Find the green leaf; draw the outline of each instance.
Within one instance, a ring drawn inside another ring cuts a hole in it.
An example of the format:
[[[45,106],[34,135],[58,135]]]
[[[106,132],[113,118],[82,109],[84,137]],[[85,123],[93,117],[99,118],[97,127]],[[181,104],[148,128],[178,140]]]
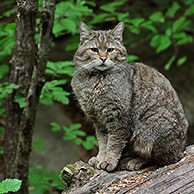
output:
[[[186,62],[187,58],[187,56],[182,56],[184,57],[179,58],[177,62],[177,66],[180,66]]]
[[[165,70],[169,70],[171,66],[171,65],[174,61],[176,57],[175,55],[173,56],[172,56],[165,66]]]
[[[173,28],[172,26],[173,30],[174,34],[175,33],[180,31],[184,29],[184,28],[188,26],[189,22],[190,21],[187,21],[185,17],[180,17],[180,18],[176,20],[173,24]]]
[[[79,123],[75,123],[77,124],[72,124],[68,127],[72,130],[73,130],[81,128],[81,124]]]
[[[46,92],[42,92],[40,98],[40,102],[47,105],[52,105],[53,103],[53,96],[51,92],[50,94],[47,90]]]
[[[93,7],[96,7],[96,3],[93,1],[88,1],[85,3]]]
[[[64,139],[65,140],[69,141],[67,140],[73,140],[77,137],[74,136],[74,134],[68,132],[68,133],[65,134]]]
[[[174,16],[178,10],[179,10],[181,6],[176,2],[173,2],[172,6],[168,9],[166,15],[164,16],[168,17],[172,17],[170,18],[174,17]]]
[[[171,41],[169,37],[165,35],[161,35],[161,38],[158,46],[156,50],[157,54],[158,53],[166,49],[171,45]]]
[[[98,146],[96,145],[98,145],[97,141],[94,136],[89,136],[85,139],[87,140],[83,142],[82,144],[87,150],[91,150],[89,149],[93,148],[94,145]]]
[[[16,9],[14,8],[15,9],[11,9],[5,12],[4,12],[2,16],[0,16],[0,18],[7,17],[9,17],[11,14],[16,13]]]
[[[52,186],[53,189],[62,190],[65,188],[61,186],[60,174],[58,173],[47,171],[45,169],[37,168],[30,168],[29,171],[29,180],[31,188],[30,190],[30,194],[38,194],[49,193],[49,188],[51,188]]]
[[[85,150],[89,150],[95,145],[91,143],[86,141],[87,142],[83,142],[82,144],[84,147],[85,148],[87,149]]]
[[[77,136],[85,136],[87,134],[83,131],[79,130],[74,130],[73,133]]]
[[[58,131],[62,128],[61,127],[58,123],[54,122],[51,122],[50,125],[52,126],[51,130],[54,131]]]
[[[4,129],[4,128],[0,126],[0,136],[2,136]]]
[[[4,147],[2,146],[0,146],[0,155],[4,154]]]
[[[20,86],[13,83],[8,83],[7,86],[7,88],[12,89],[18,89]]]
[[[125,13],[118,13],[118,15],[117,16],[119,21],[125,21],[123,20],[129,16],[129,12]]]
[[[192,43],[193,41],[193,37],[191,36],[187,36],[181,39],[177,42],[177,45],[180,45],[188,43]]]
[[[50,60],[47,64],[46,74],[47,72],[47,74],[51,74],[56,76],[57,75],[66,74],[70,76],[72,76],[74,71],[74,67],[73,69],[74,63],[71,61],[66,61],[50,62]]]
[[[100,9],[107,12],[114,13],[116,9],[116,7],[123,5],[125,2],[125,0],[119,0],[121,1],[116,1],[106,4],[102,5],[101,7],[100,5]]]
[[[57,101],[62,103],[63,104],[69,104],[69,100],[66,96],[66,92],[61,93],[63,92],[53,92],[53,99]]]
[[[15,23],[10,23],[6,25],[5,30],[8,31],[14,32],[14,31],[16,27],[16,23],[14,22]]]
[[[139,57],[134,55],[130,55],[128,56],[127,57],[127,61],[130,62],[136,61]]]
[[[188,8],[187,8],[184,14],[186,16],[188,16],[194,14],[194,5],[192,5]]]
[[[173,38],[178,42],[175,44],[180,45],[193,42],[193,37],[192,36],[188,36],[185,32],[180,32],[173,34]]]
[[[68,104],[69,103],[69,99],[65,96],[68,96],[69,94],[69,93],[65,91],[60,87],[58,87],[58,85],[62,85],[66,83],[68,81],[66,80],[52,80],[54,81],[47,82],[44,86],[41,92],[41,94],[40,99],[41,103],[45,104],[50,105],[53,103],[53,100],[56,100],[64,104]]]
[[[62,24],[56,21],[53,28],[53,34],[57,37],[62,34],[64,30],[64,26],[62,25],[60,25]]]
[[[156,48],[160,43],[162,38],[161,35],[157,35],[159,34],[156,35],[151,39],[150,44],[153,48]]]
[[[65,47],[66,51],[75,50],[76,50],[79,44],[78,42],[74,42],[74,43],[69,44]],[[69,75],[72,76],[72,74]],[[68,73],[67,72],[67,74],[68,74]]]
[[[156,52],[158,53],[166,49],[171,45],[171,41],[168,35],[155,35],[151,40],[150,45],[155,48],[157,47]]]
[[[94,18],[90,21],[90,24],[94,24],[98,23],[103,22],[106,17],[110,16],[110,14],[106,13],[101,13],[97,15],[94,16],[96,17],[92,17]]]
[[[140,32],[140,27],[132,25],[131,24],[128,28],[130,31],[136,34],[139,34]]]
[[[1,65],[0,68],[0,79],[7,73],[9,72],[9,68],[8,65]]]
[[[95,137],[93,136],[87,136],[86,139],[86,141],[92,142],[94,145],[98,146],[98,143]]]
[[[4,98],[5,97],[10,93],[14,90],[12,89],[16,89],[20,87],[19,86],[15,84],[6,82],[2,83],[4,84],[0,84],[0,99]]]
[[[15,179],[7,179],[3,180],[0,184],[0,193],[4,194],[3,193],[11,192],[15,192],[19,190],[21,186],[22,182],[21,180]]]
[[[18,94],[16,96],[15,94],[14,101],[18,103],[20,108],[24,108],[25,104],[25,97],[22,96]]]
[[[41,140],[37,141],[36,141],[32,144],[32,148],[33,148],[39,151],[45,151],[45,149],[43,145],[45,144],[45,142]]]
[[[171,28],[167,28],[165,31],[165,35],[169,37],[170,37],[172,33],[172,29]]]
[[[193,4],[194,2],[194,0],[183,0],[184,5],[188,6]]]
[[[138,26],[143,22],[146,20],[143,18],[138,18],[132,19],[134,18],[130,19],[126,19],[125,22],[128,23],[132,24],[137,27]]]
[[[79,138],[77,138],[73,140],[74,143],[78,145],[82,144],[83,140]]]
[[[0,115],[4,115],[2,114],[5,113],[5,108],[0,108]]]
[[[158,33],[158,31],[156,27],[154,26],[152,21],[147,21],[143,23],[142,22],[141,27],[142,27],[146,29],[147,29],[151,30],[154,34]]]
[[[77,124],[71,124],[69,127],[63,126],[63,129],[66,131],[71,131],[76,130],[80,128],[81,128],[81,124],[79,123],[75,123]]]
[[[151,21],[156,22],[164,22],[164,18],[162,12],[158,11],[156,12],[154,12],[149,18]]]
[[[62,19],[60,22],[64,29],[68,31],[66,32],[72,32],[70,33],[75,34],[76,30],[77,30],[77,26],[74,20],[73,20],[69,18],[64,18],[66,19]]]

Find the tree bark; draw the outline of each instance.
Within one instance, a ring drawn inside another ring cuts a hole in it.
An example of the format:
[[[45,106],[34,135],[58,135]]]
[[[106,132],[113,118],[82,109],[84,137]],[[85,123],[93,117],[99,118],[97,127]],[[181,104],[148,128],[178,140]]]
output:
[[[101,170],[97,170],[85,163],[80,161],[70,165],[65,166],[61,173],[62,178],[67,184],[68,188],[61,193],[64,194],[129,194],[133,193],[142,194],[168,194],[170,193],[177,194],[181,193],[182,194],[194,193],[194,145],[187,147],[184,158],[178,162],[164,167],[157,168],[157,166],[151,166],[138,171],[116,171],[111,173]]]
[[[8,97],[5,132],[4,143],[4,174],[5,178],[17,178],[22,180],[22,187],[18,194],[28,194],[28,177],[29,159],[35,118],[40,95],[44,82],[45,70],[49,52],[51,47],[52,35],[52,31],[54,18],[55,4],[55,0],[43,0],[43,10],[41,14],[41,22],[40,39],[38,45],[36,44],[35,37],[36,19],[38,8],[38,0],[20,0],[17,4],[17,12],[15,36],[15,42],[13,54],[11,61],[10,60],[11,65],[9,82],[19,85],[20,87],[12,92]],[[14,100],[16,95],[25,98],[25,103],[24,107],[20,107]]]

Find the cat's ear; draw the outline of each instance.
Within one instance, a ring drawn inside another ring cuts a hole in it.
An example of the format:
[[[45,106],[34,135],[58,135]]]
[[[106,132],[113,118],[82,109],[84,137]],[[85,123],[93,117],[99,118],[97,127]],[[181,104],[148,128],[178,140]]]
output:
[[[124,29],[124,22],[120,22],[111,32],[111,35],[115,38],[121,41],[122,41],[122,37]]]
[[[79,25],[80,35],[80,41],[82,41],[86,39],[92,35],[92,32],[85,23],[81,21]]]

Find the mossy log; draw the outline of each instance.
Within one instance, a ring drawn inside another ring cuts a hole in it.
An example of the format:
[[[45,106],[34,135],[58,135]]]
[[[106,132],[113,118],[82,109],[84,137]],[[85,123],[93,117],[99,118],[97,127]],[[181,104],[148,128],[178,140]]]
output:
[[[194,145],[193,145],[186,148],[185,157],[177,163],[162,167],[158,168],[157,166],[150,166],[141,170],[137,171],[116,171],[111,173],[101,170],[96,169],[81,161],[65,166],[61,173],[62,178],[67,184],[67,189],[62,192],[62,194],[128,194],[132,193],[141,194],[167,194],[171,193],[176,194],[180,193],[183,194],[194,193]]]

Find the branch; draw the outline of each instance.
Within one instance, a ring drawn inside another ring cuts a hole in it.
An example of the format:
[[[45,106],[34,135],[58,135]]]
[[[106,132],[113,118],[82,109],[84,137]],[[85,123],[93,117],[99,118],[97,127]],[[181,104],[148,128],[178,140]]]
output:
[[[159,168],[155,166],[151,166],[147,168],[137,171],[118,171],[111,173],[101,170],[97,170],[85,163],[80,161],[72,165],[68,165],[62,170],[61,175],[63,180],[67,183],[68,189],[62,192],[62,194],[122,194],[136,193],[139,194],[162,193],[194,193],[194,145],[191,146],[187,147],[186,151],[185,156],[182,160],[174,164]]]
[[[41,26],[40,37],[38,47],[38,63],[37,68],[39,75],[39,77],[43,77],[45,71],[49,53],[51,48],[52,36],[52,32],[54,21],[54,17],[56,4],[56,0],[43,0],[43,10],[41,14]]]

